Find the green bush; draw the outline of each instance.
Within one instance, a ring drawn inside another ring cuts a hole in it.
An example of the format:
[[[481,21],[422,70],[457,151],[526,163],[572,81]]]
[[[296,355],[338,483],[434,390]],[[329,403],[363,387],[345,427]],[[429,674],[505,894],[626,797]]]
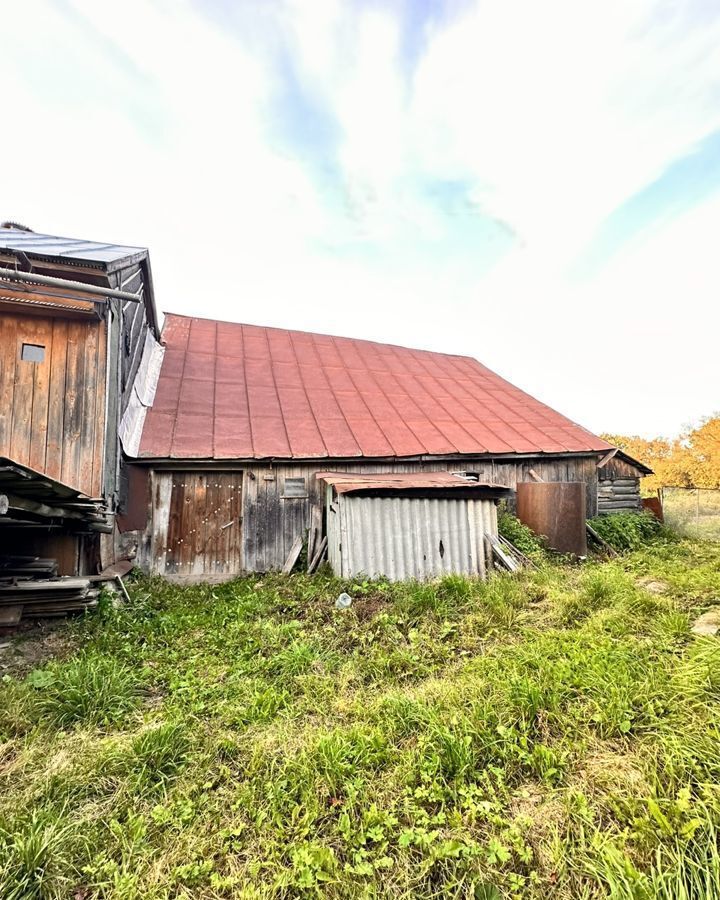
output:
[[[498,528],[499,534],[511,543],[524,554],[530,557],[544,555],[545,549],[542,538],[535,534],[532,530],[509,511],[503,502],[498,509]]]
[[[619,551],[639,549],[664,534],[664,530],[661,524],[655,516],[648,512],[619,512],[596,517],[590,520],[589,524],[610,546]]]

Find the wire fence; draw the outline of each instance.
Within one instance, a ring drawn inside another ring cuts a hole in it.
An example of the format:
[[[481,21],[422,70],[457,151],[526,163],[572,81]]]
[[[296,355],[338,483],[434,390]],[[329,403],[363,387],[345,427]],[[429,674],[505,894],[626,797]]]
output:
[[[664,487],[662,491],[662,500],[665,522],[681,534],[708,540],[720,541],[720,490],[686,488],[674,488]]]

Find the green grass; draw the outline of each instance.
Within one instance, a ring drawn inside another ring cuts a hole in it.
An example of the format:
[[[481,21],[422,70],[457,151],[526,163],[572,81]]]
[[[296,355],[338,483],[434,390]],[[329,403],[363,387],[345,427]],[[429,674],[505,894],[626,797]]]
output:
[[[608,562],[550,565],[481,583],[454,577],[432,584],[346,583],[322,575],[241,579],[225,585],[178,588],[156,579],[133,584],[131,605],[58,625],[65,653],[30,672],[7,670],[0,693],[0,898],[144,898],[425,898],[595,898],[689,900],[720,897],[720,640],[692,636],[689,623],[720,598],[720,546],[661,539]],[[336,611],[333,600],[344,589],[355,599],[350,610]]]

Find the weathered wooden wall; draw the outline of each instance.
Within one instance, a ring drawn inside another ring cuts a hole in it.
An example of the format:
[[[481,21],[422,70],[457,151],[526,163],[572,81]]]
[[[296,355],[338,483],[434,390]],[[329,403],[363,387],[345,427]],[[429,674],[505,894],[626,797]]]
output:
[[[0,455],[5,455],[95,497],[100,496],[103,484],[103,457],[105,426],[106,378],[106,334],[104,321],[54,318],[3,312],[0,316]],[[43,362],[31,362],[20,359],[23,343],[44,346]]]
[[[558,457],[520,459],[440,460],[340,463],[317,461],[313,463],[255,464],[236,467],[243,474],[242,505],[242,547],[241,570],[260,572],[282,568],[294,541],[309,528],[312,507],[324,507],[323,487],[314,476],[320,471],[341,471],[386,473],[441,470],[475,472],[480,480],[504,485],[515,489],[517,482],[534,480],[530,470],[545,481],[584,481],[587,485],[587,513],[589,518],[597,513],[597,457]],[[162,575],[166,568],[161,535],[167,534],[167,519],[169,515],[171,472],[156,470],[152,475],[153,482],[151,519],[144,533],[138,537],[138,562],[144,568]],[[305,491],[299,496],[297,479],[302,479]],[[285,483],[292,478],[291,486]]]

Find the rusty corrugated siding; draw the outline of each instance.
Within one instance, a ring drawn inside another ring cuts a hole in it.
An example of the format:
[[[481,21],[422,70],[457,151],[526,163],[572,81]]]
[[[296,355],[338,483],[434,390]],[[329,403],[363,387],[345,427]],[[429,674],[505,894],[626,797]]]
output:
[[[486,575],[485,534],[497,534],[497,513],[494,501],[489,499],[451,499],[388,497],[375,497],[340,495],[328,517],[329,560],[334,571],[343,577],[367,576],[388,578],[393,581],[412,579],[429,579],[452,573],[480,577]]]

